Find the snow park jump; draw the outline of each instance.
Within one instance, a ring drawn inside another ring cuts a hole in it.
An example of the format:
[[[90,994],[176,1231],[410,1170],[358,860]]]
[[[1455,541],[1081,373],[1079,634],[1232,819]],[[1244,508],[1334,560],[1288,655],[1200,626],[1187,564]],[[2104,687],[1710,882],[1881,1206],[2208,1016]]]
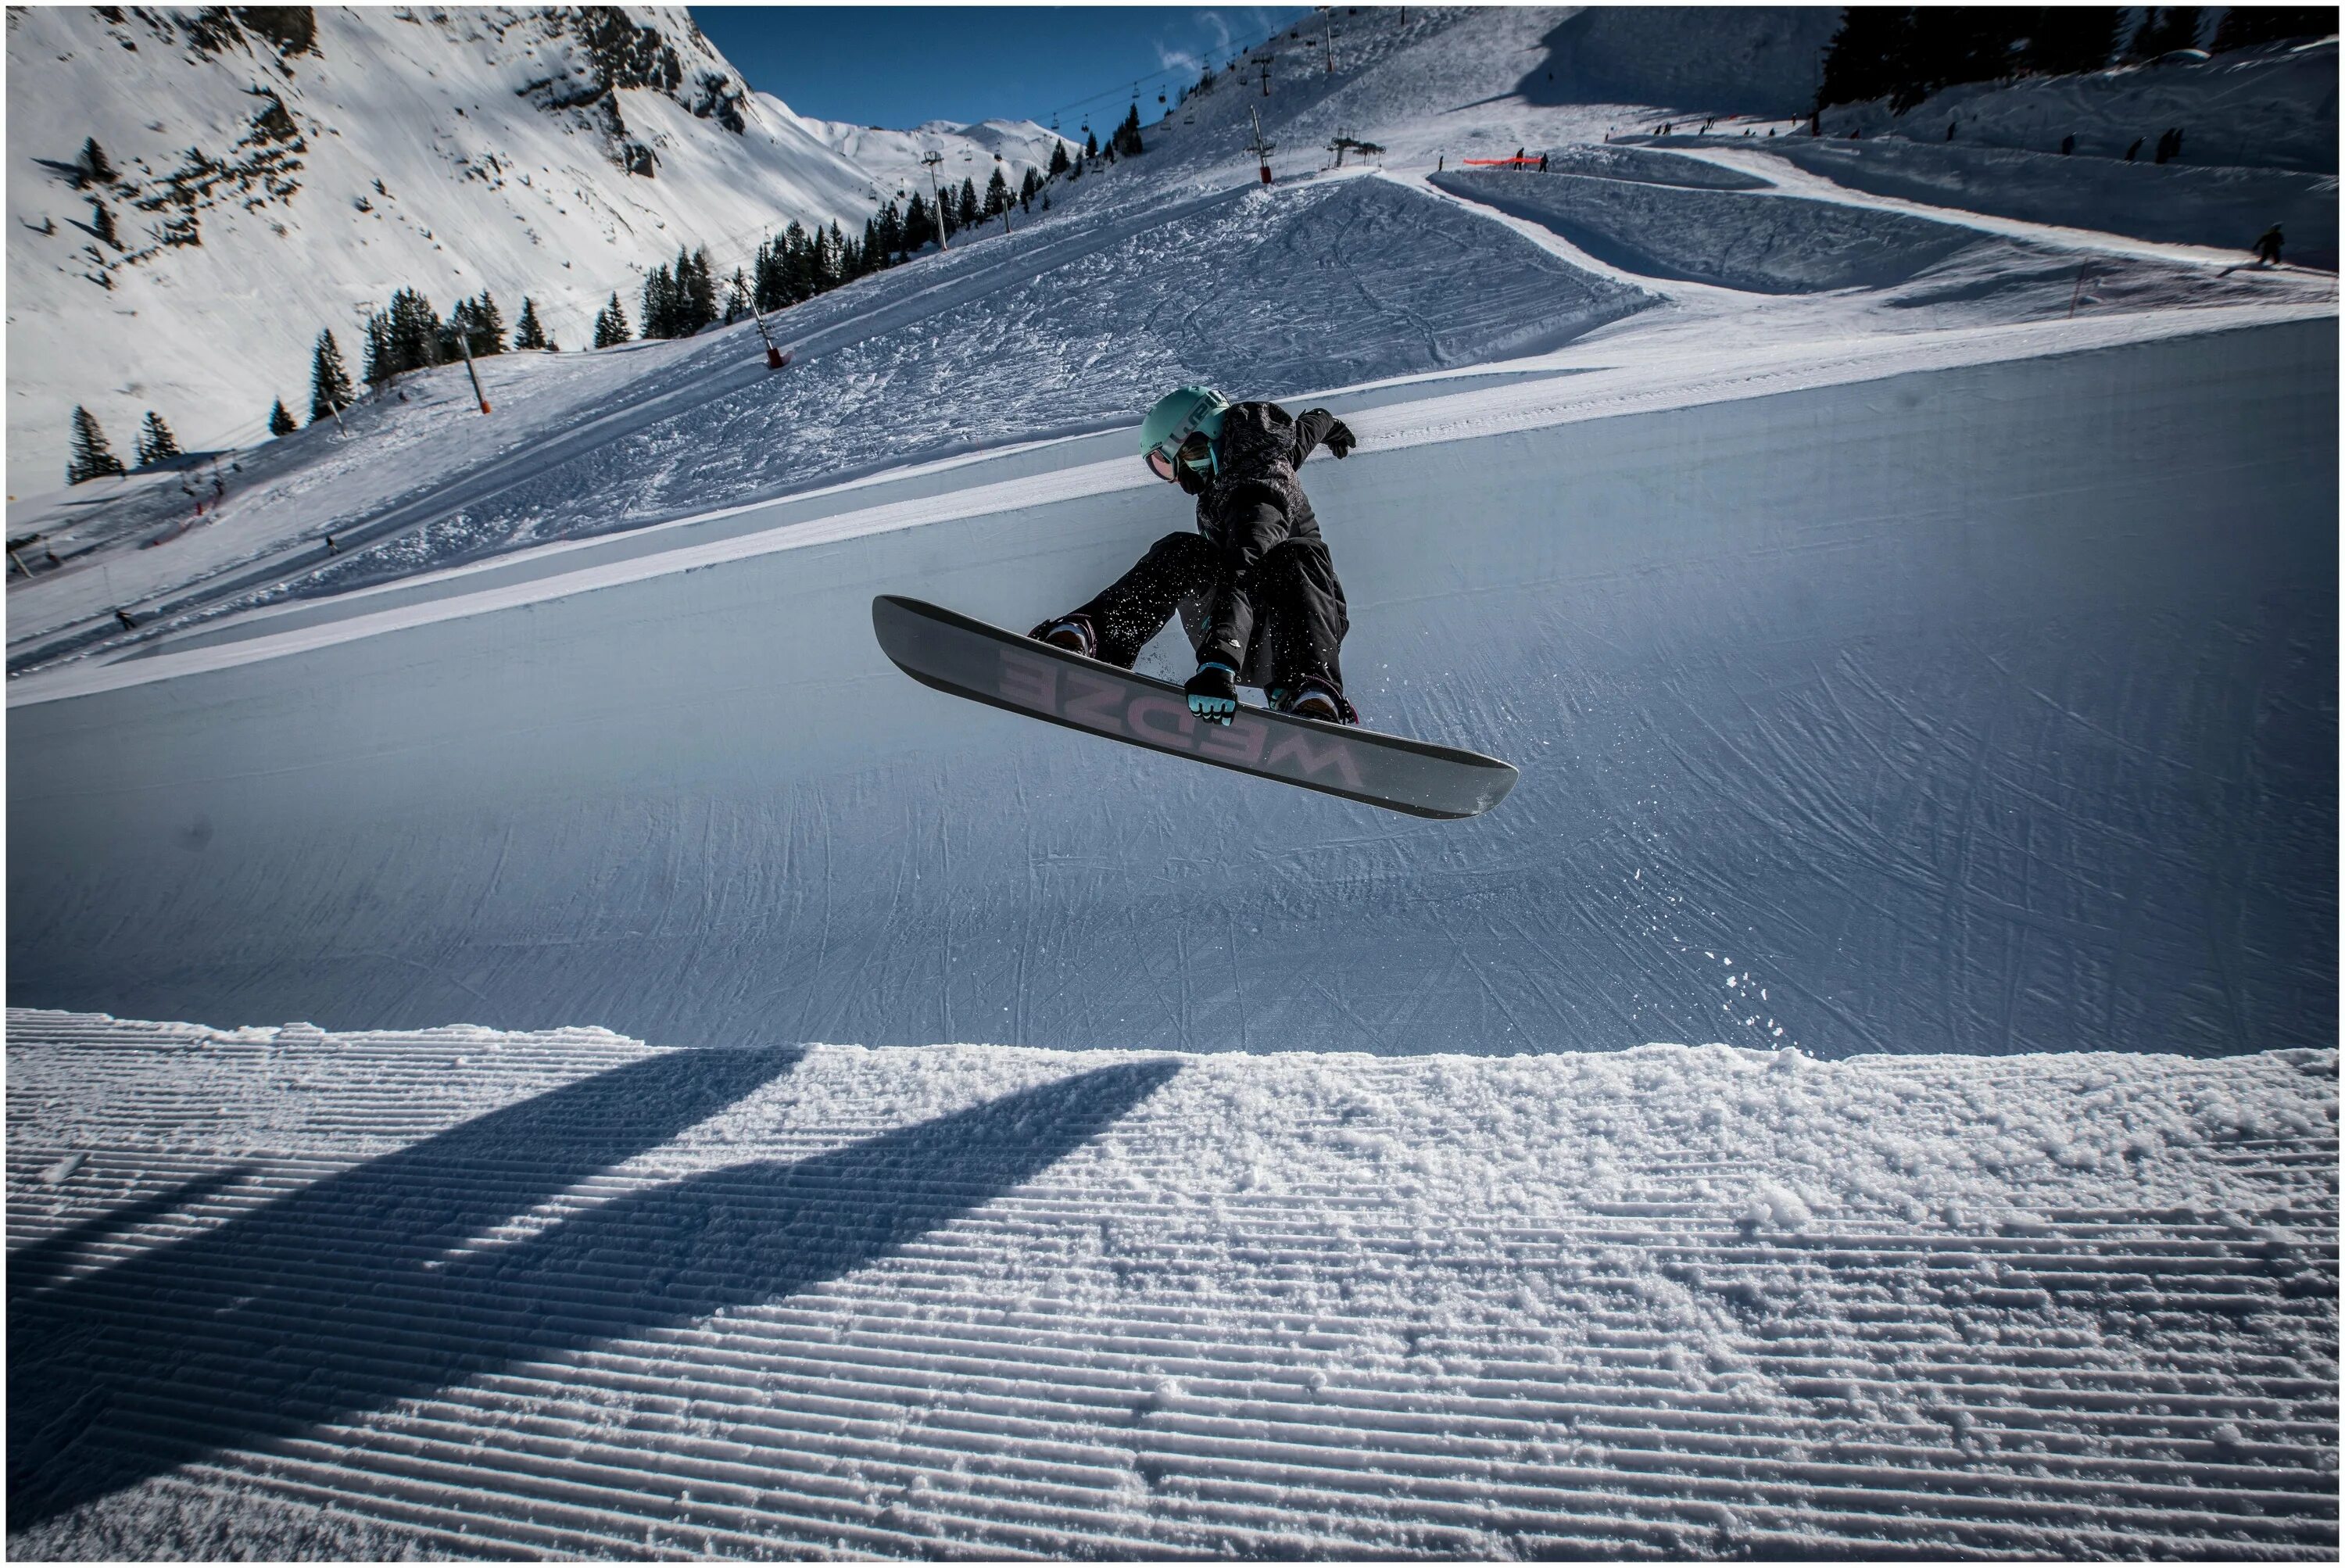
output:
[[[760,14],[446,14],[30,10],[10,18],[10,90],[60,144],[12,140],[8,782],[9,1549],[18,1558],[533,1556],[2335,1557],[2337,1511],[2337,41],[2249,13],[2120,12],[2110,36],[2010,38],[2021,74],[1983,81],[1868,46],[1864,14],[1808,8],[1335,9],[1212,55],[1093,151],[1030,116],[888,132],[796,110],[741,76]],[[235,478],[196,524],[168,461],[101,462],[147,403]],[[357,320],[377,379],[269,440],[258,422]],[[91,232],[166,197],[202,241],[112,248]],[[563,68],[607,90],[626,132],[533,87]],[[1942,7],[1914,24],[1925,51],[2006,14]],[[277,290],[265,313],[208,282],[223,264]],[[505,341],[492,292],[562,352]],[[190,144],[230,176],[172,181]]]

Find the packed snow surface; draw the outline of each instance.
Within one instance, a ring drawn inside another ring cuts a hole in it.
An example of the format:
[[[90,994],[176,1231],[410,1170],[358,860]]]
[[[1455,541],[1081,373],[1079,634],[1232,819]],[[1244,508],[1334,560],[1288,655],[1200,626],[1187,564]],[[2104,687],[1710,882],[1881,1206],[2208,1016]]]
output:
[[[599,1030],[330,1034],[308,1024],[234,1031],[23,1011],[9,1014],[10,1554],[22,1557],[1019,1555],[1965,1555],[2333,1558],[2337,1546],[2336,1053],[1813,1059],[1716,1045],[1508,1057],[1067,1054],[964,1045],[660,1050]]]
[[[905,592],[1020,629],[1083,599],[1188,514],[1112,433],[314,604],[145,658],[70,664],[15,682],[10,710],[10,987],[16,1003],[235,1019],[293,1010],[335,1027],[594,1021],[657,1041],[995,1039],[1040,1046],[1497,1052],[1673,1037],[1848,1053],[2157,1048],[2218,1054],[2330,1043],[2336,1028],[2335,326],[2324,319],[2209,331],[2180,311],[1726,353],[1705,342],[1553,375],[1354,408],[1361,451],[1304,470],[1350,596],[1349,689],[1374,726],[1505,757],[1524,773],[1504,807],[1467,824],[1422,824],[1055,729],[928,691],[888,666],[868,627],[872,596]]]
[[[2270,226],[2283,228],[2286,256],[2335,269],[2338,245],[2336,175],[2270,169],[2186,166],[2157,168],[2146,161],[2067,157],[2044,151],[1910,143],[1888,138],[1854,142],[1791,138],[1778,154],[1804,169],[1860,190],[1941,207],[1969,209],[2035,221],[2246,252]]]

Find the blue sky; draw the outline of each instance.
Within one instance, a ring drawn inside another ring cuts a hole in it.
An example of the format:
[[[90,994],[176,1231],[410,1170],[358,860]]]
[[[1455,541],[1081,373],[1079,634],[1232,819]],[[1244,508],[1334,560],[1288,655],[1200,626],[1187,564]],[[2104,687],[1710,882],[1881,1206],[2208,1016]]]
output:
[[[899,128],[939,117],[966,124],[988,117],[1028,118],[1048,126],[1055,110],[1063,131],[1077,136],[1086,115],[1101,135],[1123,117],[1140,81],[1143,124],[1159,117],[1156,94],[1193,81],[1204,58],[1224,65],[1231,51],[1312,14],[1309,7],[1044,6],[695,6],[694,20],[754,87],[778,96],[801,115]]]

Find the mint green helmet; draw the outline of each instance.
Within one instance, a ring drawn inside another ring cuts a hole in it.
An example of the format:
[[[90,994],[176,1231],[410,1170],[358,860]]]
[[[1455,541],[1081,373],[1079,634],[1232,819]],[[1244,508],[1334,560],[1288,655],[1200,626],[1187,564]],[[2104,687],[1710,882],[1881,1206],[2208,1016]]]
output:
[[[1223,416],[1231,404],[1220,392],[1201,384],[1192,383],[1179,387],[1158,401],[1148,412],[1141,428],[1141,451],[1152,473],[1168,481],[1176,478],[1176,461],[1183,443],[1202,433],[1207,444],[1218,438]]]

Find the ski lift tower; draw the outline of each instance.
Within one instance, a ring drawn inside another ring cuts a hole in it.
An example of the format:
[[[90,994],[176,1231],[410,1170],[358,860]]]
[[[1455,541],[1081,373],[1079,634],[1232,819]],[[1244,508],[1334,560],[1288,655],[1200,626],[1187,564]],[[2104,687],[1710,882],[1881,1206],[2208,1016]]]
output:
[[[941,196],[936,170],[944,159],[940,152],[930,150],[920,159],[931,174],[932,194],[937,203],[935,223],[940,250],[949,250],[947,235],[947,226],[944,220]]]
[[[1264,138],[1259,121],[1258,110],[1250,110],[1254,134],[1250,148],[1257,157],[1261,182],[1267,187],[1272,183],[1272,174],[1267,157],[1276,145]]]

